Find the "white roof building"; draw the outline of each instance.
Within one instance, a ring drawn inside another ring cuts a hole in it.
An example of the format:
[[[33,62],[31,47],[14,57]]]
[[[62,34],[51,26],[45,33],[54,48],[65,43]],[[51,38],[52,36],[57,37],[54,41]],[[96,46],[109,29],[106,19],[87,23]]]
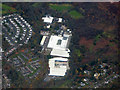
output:
[[[66,73],[69,68],[68,63],[68,59],[67,58],[55,57],[57,58],[53,58],[49,59],[49,65],[50,71],[49,75],[52,76],[65,76]]]
[[[43,36],[41,41],[40,43],[41,47],[44,43],[47,36]]]
[[[66,50],[68,42],[70,35],[66,36],[65,35],[62,37],[63,36],[51,35],[48,45],[48,49],[49,48],[57,49]]]
[[[51,48],[52,48],[52,50],[50,54],[50,55],[55,56],[65,57],[69,57],[69,52],[71,51],[67,48],[69,41],[70,35],[59,36],[55,35],[51,35],[50,39],[49,40],[48,46],[46,47]]]
[[[50,28],[50,25],[45,26],[48,28]]]
[[[62,50],[58,49],[54,49],[51,51],[51,55],[54,56],[67,57],[71,56],[69,54],[69,50]]]
[[[43,21],[46,23],[52,23],[53,19],[53,17],[46,15],[46,17],[42,17]]]
[[[58,18],[58,22],[62,22],[62,18]]]

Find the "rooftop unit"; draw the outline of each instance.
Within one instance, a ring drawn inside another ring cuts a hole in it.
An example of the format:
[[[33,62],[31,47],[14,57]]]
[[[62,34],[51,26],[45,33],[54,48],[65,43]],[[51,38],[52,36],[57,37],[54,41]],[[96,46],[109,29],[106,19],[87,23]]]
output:
[[[52,23],[53,19],[53,17],[46,15],[46,17],[42,17],[43,21],[46,23]]]

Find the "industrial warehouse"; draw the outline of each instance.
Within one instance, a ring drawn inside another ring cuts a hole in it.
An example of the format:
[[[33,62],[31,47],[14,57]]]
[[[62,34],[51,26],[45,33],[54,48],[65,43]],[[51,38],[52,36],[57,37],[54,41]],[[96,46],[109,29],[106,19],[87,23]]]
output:
[[[49,75],[56,76],[64,76],[65,75],[67,70],[69,69],[68,60],[67,58],[56,57],[54,58],[49,59],[49,63],[50,71]]]
[[[72,35],[70,29],[64,28],[62,28],[66,26],[62,25],[60,28],[59,33],[57,34],[53,33],[50,35],[43,35],[42,39],[40,43],[41,46],[43,46],[43,50],[45,49],[49,49],[50,51],[50,55],[54,58],[50,58],[49,61],[49,69],[50,67],[49,74],[51,76],[62,76],[66,75],[67,70],[69,69],[69,65],[68,63],[70,55],[69,56],[70,51],[68,47],[69,47],[69,45],[71,38]],[[53,17],[46,15],[47,16],[42,18],[45,23],[49,26],[50,24],[51,26],[53,22],[54,24],[54,21],[58,21],[56,22],[61,23],[63,19],[61,18],[57,18],[57,19]]]

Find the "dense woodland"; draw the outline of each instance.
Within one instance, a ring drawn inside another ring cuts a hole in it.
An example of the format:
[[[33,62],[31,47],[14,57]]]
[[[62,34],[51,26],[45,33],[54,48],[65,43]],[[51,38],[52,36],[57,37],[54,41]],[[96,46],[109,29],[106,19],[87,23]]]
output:
[[[17,13],[24,17],[32,26],[33,28],[33,34],[32,38],[31,38],[28,46],[32,48],[36,47],[36,51],[38,47],[40,49],[39,45],[41,36],[39,34],[41,30],[43,30],[44,23],[43,23],[41,18],[47,14],[57,17],[57,16],[62,17],[66,20],[65,25],[69,27],[72,31],[72,35],[73,34],[70,46],[71,53],[70,62],[70,71],[69,71],[67,76],[60,81],[54,81],[54,80],[47,83],[45,82],[41,83],[41,80],[36,82],[33,86],[34,87],[53,87],[55,84],[59,86],[60,85],[65,81],[67,80],[71,80],[71,82],[65,85],[68,87],[71,87],[71,85],[76,85],[80,82],[82,77],[80,76],[81,72],[92,67],[93,66],[98,64],[98,59],[102,60],[99,62],[105,62],[109,64],[113,63],[113,64],[117,66],[116,70],[119,73],[120,62],[118,60],[118,56],[120,52],[118,48],[119,40],[119,34],[118,30],[120,21],[119,23],[120,7],[119,9],[120,4],[118,3],[68,3],[66,4],[70,4],[74,7],[72,9],[77,11],[81,13],[84,17],[84,18],[77,19],[73,19],[68,13],[68,11],[61,12],[51,9],[49,6],[50,3],[36,3],[38,4],[32,3],[5,3],[5,4],[14,8],[18,11],[15,13]],[[115,86],[113,83],[114,87],[118,87],[117,84]],[[86,64],[89,64],[89,67],[86,66]],[[57,3],[58,4],[64,4],[62,3]],[[77,70],[79,73],[75,72]],[[56,3],[52,3],[52,4],[56,4]],[[13,72],[12,70],[10,73]]]

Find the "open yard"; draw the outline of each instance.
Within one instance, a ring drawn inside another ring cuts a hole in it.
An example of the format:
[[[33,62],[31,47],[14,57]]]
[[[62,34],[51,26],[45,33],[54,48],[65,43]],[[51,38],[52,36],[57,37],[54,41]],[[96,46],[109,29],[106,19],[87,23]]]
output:
[[[85,17],[80,13],[75,10],[73,10],[69,12],[69,14],[72,18],[77,19]]]
[[[70,4],[49,4],[49,6],[50,8],[55,10],[59,11],[63,12],[61,11],[66,11],[70,10],[73,6]]]

